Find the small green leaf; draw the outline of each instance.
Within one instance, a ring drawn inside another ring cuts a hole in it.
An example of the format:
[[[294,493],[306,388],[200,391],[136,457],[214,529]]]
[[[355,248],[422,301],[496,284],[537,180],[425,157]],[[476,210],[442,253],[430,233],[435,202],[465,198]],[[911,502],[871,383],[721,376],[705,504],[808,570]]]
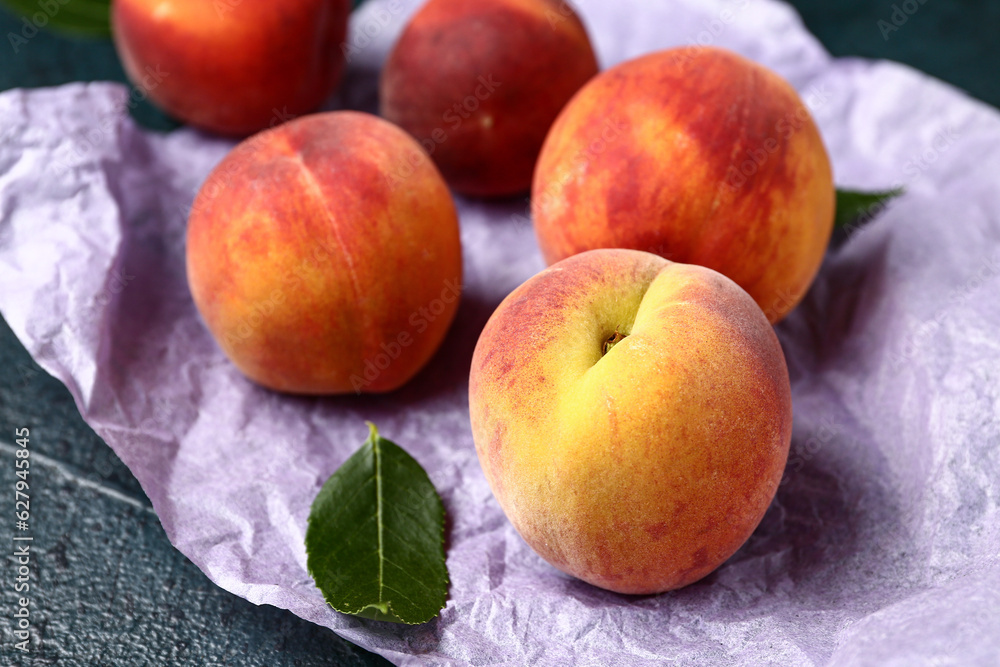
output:
[[[110,36],[110,0],[71,0],[43,5],[36,0],[0,0],[0,4],[25,17],[35,28],[44,27],[87,36],[104,37]]]
[[[305,538],[308,570],[329,604],[338,611],[371,619],[410,624],[422,623],[434,618],[445,605],[449,582],[444,553],[444,507],[432,483],[417,461],[396,444],[381,437],[373,424],[369,423],[370,437],[324,484],[312,505]]]
[[[835,227],[844,227],[862,218],[873,217],[882,210],[887,202],[903,194],[905,190],[901,187],[892,190],[868,192],[836,189],[836,202]]]

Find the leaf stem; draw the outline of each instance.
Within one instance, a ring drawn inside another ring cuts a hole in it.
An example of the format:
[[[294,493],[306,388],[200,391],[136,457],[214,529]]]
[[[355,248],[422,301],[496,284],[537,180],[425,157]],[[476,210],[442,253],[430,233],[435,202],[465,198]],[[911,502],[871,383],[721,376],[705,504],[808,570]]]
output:
[[[383,596],[384,586],[384,550],[383,527],[383,501],[381,461],[381,449],[379,445],[379,437],[377,429],[373,423],[368,422],[374,452],[377,505],[376,511],[377,529],[377,546],[379,563],[378,565],[379,605],[384,606]]]

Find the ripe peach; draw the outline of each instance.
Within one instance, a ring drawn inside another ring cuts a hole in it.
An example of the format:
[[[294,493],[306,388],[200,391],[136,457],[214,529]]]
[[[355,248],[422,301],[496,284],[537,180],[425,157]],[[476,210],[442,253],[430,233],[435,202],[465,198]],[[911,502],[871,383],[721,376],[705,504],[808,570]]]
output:
[[[550,264],[588,249],[614,247],[648,250],[677,262],[697,264],[717,270],[735,281],[757,301],[772,323],[778,321],[803,298],[819,268],[832,232],[835,196],[830,163],[821,136],[809,112],[793,88],[777,74],[727,50],[689,46],[655,53],[622,64],[597,76],[569,103],[553,126],[540,155],[533,183],[533,210],[536,232],[545,258]]]
[[[457,216],[446,183],[428,160],[414,168],[404,187],[390,188],[383,174],[419,148],[408,134],[375,116],[351,111],[310,115],[262,133],[238,145],[209,176],[196,197],[189,220],[187,236],[187,273],[195,303],[218,344],[245,375],[268,388],[307,395],[389,391],[403,385],[426,363],[442,341],[458,305],[461,277],[461,254]]]
[[[244,136],[316,109],[333,91],[340,78],[343,62],[341,46],[345,39],[350,0],[215,0],[115,0],[112,4],[112,26],[116,47],[129,78],[166,112],[192,125],[225,135]],[[150,72],[158,74],[158,80],[150,80]]]
[[[599,70],[584,25],[566,3],[555,0],[431,0],[411,19],[386,63],[380,83],[381,115],[410,132],[433,157],[450,185],[459,193],[475,196],[505,196],[529,190],[533,168],[546,133],[562,107],[579,88]]]
[[[747,293],[721,274],[703,267],[673,263],[647,252],[613,249],[584,252],[556,264],[527,281],[506,298],[488,322],[475,348],[470,377],[470,406],[473,434],[481,466],[501,507],[527,543],[552,565],[591,584],[622,593],[656,593],[680,587],[704,577],[734,553],[756,528],[776,491],[786,462],[791,437],[792,413],[789,380],[782,349],[767,319]]]

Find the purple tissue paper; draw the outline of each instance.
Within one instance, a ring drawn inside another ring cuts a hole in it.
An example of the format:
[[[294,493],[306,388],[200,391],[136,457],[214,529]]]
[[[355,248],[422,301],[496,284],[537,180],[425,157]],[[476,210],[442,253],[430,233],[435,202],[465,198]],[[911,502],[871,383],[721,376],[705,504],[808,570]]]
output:
[[[274,394],[251,384],[227,361],[196,314],[184,274],[185,216],[200,183],[233,143],[185,129],[161,136],[138,129],[129,118],[127,90],[115,84],[74,84],[52,89],[7,91],[0,98],[0,310],[35,360],[69,387],[84,418],[132,470],[149,496],[171,542],[220,586],[255,603],[283,607],[399,664],[542,665],[764,664],[825,665],[994,664],[1000,652],[1000,234],[1000,113],[927,76],[893,63],[830,58],[789,7],[771,0],[683,0],[669,3],[581,1],[578,6],[605,67],[649,51],[695,42],[731,48],[780,72],[800,91],[820,125],[841,186],[874,189],[904,185],[907,192],[868,225],[839,234],[806,301],[776,328],[788,359],[794,399],[794,435],[788,469],[772,507],[748,543],[713,575],[685,589],[657,596],[627,597],[594,588],[553,570],[524,544],[499,509],[478,466],[468,422],[467,375],[472,348],[488,316],[508,292],[543,267],[524,201],[485,203],[459,199],[466,284],[457,320],[437,356],[412,383],[392,395],[309,399]],[[421,626],[399,626],[343,616],[328,607],[306,571],[303,541],[309,506],[322,483],[365,440],[367,419],[414,455],[440,491],[449,516],[450,598],[439,618]],[[378,70],[417,2],[370,0],[353,17],[349,69],[334,107],[374,110]]]

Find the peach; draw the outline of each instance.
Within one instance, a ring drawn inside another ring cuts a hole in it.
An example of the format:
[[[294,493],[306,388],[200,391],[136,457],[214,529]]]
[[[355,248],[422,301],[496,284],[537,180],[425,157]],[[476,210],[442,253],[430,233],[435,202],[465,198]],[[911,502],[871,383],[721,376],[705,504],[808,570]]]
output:
[[[476,346],[471,367],[469,399],[474,439],[481,466],[498,502],[523,539],[552,566],[592,584],[626,594],[658,593],[690,584],[713,571],[745,542],[762,518],[779,485],[791,441],[792,413],[789,380],[782,349],[764,314],[746,292],[721,274],[703,267],[673,263],[653,254],[634,250],[606,249],[584,252],[551,266],[513,291],[490,318]]]
[[[687,47],[650,54],[614,67],[590,81],[564,109],[546,140],[534,176],[532,206],[536,233],[545,258],[550,264],[588,249],[615,247],[650,251],[677,262],[705,265],[731,278],[755,299],[773,324],[783,318],[805,295],[820,266],[833,229],[835,194],[830,162],[821,137],[809,111],[793,88],[776,73],[731,52],[717,48]]]
[[[244,136],[316,109],[332,93],[339,80],[343,65],[342,50],[350,8],[350,0],[215,0],[114,0],[112,7],[112,29],[117,50],[130,80],[148,93],[152,101],[172,116],[203,129],[226,135]]]
[[[386,63],[380,83],[381,115],[410,132],[432,156],[450,185],[461,194],[490,197],[512,195],[529,190],[535,162],[549,127],[570,97],[599,70],[584,25],[566,3],[555,0],[430,0],[409,22]]]
[[[210,174],[195,199],[187,230],[187,274],[196,306],[219,345],[241,371],[257,383],[279,391],[307,394],[390,391],[401,386],[422,368],[440,344],[456,312],[461,286],[461,253],[457,215],[446,184],[429,160],[412,169],[404,187],[390,188],[384,174],[420,148],[408,134],[375,116],[352,111],[310,115],[264,132],[236,146]]]

